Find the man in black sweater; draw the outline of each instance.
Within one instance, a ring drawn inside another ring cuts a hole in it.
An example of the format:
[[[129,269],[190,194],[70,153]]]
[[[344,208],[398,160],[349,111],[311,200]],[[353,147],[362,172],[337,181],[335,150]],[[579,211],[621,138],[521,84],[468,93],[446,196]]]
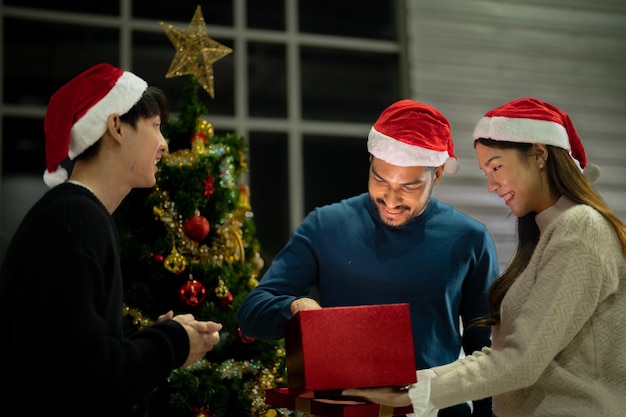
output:
[[[197,321],[190,313],[174,316],[171,311],[164,314],[152,325],[127,338],[123,332],[123,291],[118,233],[112,214],[132,188],[150,188],[156,184],[157,161],[168,148],[160,129],[167,116],[167,103],[163,93],[132,73],[104,63],[91,67],[64,85],[51,97],[44,122],[46,138],[46,168],[44,180],[51,188],[28,212],[14,235],[6,254],[0,275],[0,315],[4,323],[0,348],[0,366],[4,382],[0,395],[0,415],[126,416],[130,413],[130,406],[167,379],[173,369],[195,363],[218,343],[221,323]]]

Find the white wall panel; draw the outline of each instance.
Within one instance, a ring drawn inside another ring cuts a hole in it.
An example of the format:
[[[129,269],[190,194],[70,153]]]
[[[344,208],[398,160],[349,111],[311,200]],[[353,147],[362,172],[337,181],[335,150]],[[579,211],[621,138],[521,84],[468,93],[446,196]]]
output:
[[[622,0],[547,0],[543,1],[451,0],[406,0],[407,49],[412,98],[432,104],[444,113],[451,122],[460,169],[456,175],[446,176],[435,191],[435,196],[454,205],[487,224],[497,243],[501,267],[506,264],[515,245],[515,219],[497,197],[487,193],[483,174],[477,169],[471,138],[474,125],[487,110],[519,97],[533,96],[555,104],[570,115],[586,149],[588,160],[601,168],[601,176],[595,185],[602,196],[622,219],[626,220],[626,3]]]

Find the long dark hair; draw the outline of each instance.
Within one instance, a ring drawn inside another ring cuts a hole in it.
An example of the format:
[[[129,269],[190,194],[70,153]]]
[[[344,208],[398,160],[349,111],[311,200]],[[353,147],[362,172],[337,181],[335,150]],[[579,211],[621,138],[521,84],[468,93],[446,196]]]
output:
[[[626,226],[613,212],[606,204],[578,167],[567,150],[546,144],[548,155],[545,164],[550,189],[556,195],[565,196],[574,202],[591,206],[601,214],[614,229],[621,244],[623,252],[626,256]],[[539,229],[535,221],[536,212],[531,212],[517,220],[517,246],[504,272],[494,281],[489,290],[488,299],[490,313],[488,317],[475,321],[474,325],[495,325],[500,323],[500,310],[503,298],[517,278],[527,267],[539,240]],[[518,151],[521,156],[527,156],[532,148],[533,144],[491,140],[479,137],[474,143],[474,147],[478,143],[491,148],[514,149]]]

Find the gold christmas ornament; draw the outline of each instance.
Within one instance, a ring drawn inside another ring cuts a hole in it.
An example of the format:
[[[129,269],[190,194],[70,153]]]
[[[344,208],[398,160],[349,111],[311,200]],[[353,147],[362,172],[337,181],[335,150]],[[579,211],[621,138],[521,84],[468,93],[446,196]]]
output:
[[[251,261],[251,263],[254,267],[257,272],[261,271],[263,269],[264,265],[264,261],[259,252],[255,252],[253,257]]]
[[[182,30],[163,22],[159,22],[169,39],[177,50],[165,78],[171,78],[186,75],[192,75],[209,94],[214,99],[214,87],[213,64],[218,60],[231,53],[232,49],[221,44],[208,37],[206,26],[200,6],[198,5],[187,30]]]
[[[259,284],[259,282],[257,278],[253,276],[249,278],[246,284],[246,288],[251,291],[252,289],[256,288]]]
[[[164,262],[164,266],[167,270],[176,274],[180,274],[185,270],[187,266],[187,262],[186,258],[177,251],[175,247],[173,247],[171,253],[165,258]]]
[[[218,285],[219,286],[214,289],[215,293],[218,298],[224,298],[228,296],[229,290],[227,286],[225,285],[224,281],[220,279]]]

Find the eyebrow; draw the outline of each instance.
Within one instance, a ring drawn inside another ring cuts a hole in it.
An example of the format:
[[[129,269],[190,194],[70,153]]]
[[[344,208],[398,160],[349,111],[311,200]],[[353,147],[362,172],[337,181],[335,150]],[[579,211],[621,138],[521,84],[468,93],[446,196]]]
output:
[[[409,182],[399,184],[402,186],[413,185],[421,184],[426,182],[423,178],[418,178],[414,180]],[[372,164],[371,169],[371,170],[375,176],[387,182],[388,182],[387,179],[380,175],[376,170]]]
[[[488,159],[485,163],[485,165],[489,165],[493,160],[498,159],[502,157],[501,155],[495,155]]]

